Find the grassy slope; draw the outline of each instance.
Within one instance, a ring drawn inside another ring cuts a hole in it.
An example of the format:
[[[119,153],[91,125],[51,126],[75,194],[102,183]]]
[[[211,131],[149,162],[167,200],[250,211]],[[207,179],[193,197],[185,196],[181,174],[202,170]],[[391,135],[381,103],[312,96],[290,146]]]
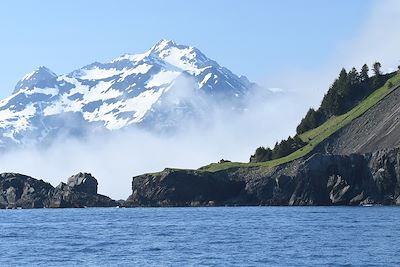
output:
[[[399,87],[400,79],[400,74],[396,74],[395,76],[389,79],[385,85],[375,91],[350,111],[342,115],[333,117],[320,126],[304,133],[299,136],[304,141],[308,142],[309,144],[287,156],[277,159],[265,162],[255,163],[243,163],[237,162],[217,163],[213,163],[200,168],[200,170],[213,172],[230,168],[241,167],[248,167],[259,166],[272,167],[289,162],[307,155],[314,149],[314,147],[338,130],[360,116],[382,99],[395,88]],[[389,81],[396,86],[389,88],[388,86]]]

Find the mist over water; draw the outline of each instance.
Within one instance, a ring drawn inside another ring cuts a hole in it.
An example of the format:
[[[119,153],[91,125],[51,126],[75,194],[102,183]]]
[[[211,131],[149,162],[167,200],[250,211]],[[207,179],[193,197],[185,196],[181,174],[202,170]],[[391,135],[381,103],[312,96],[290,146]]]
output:
[[[198,168],[204,165],[224,159],[247,162],[250,156],[259,145],[272,145],[281,138],[293,134],[297,122],[305,111],[301,104],[296,99],[296,94],[285,92],[273,93],[269,90],[259,88],[246,98],[245,110],[241,112],[235,111],[224,105],[210,105],[208,109],[202,111],[202,120],[183,120],[175,132],[160,133],[134,128],[108,132],[97,132],[81,139],[75,138],[61,137],[47,147],[34,146],[29,148],[14,149],[0,156],[2,172],[17,172],[29,175],[49,182],[55,186],[77,172],[90,172],[99,180],[99,193],[118,199],[125,199],[130,195],[132,177],[143,173],[161,171],[166,167],[181,168]]]

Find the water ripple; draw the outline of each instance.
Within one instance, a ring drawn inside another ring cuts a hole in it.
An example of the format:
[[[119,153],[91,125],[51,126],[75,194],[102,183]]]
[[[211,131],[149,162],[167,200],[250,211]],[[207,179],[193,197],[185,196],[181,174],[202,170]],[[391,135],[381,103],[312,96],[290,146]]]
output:
[[[0,210],[0,250],[3,254],[0,258],[0,266],[127,266],[400,266],[400,261],[398,244],[400,209],[395,207],[372,207],[367,209],[360,207],[225,207],[221,208],[161,208],[109,209],[84,209]]]

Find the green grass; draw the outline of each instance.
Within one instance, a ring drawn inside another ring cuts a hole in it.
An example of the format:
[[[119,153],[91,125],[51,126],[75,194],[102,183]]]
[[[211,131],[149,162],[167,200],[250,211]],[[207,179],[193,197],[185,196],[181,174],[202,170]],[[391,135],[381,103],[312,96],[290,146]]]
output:
[[[154,176],[161,176],[163,172],[164,171],[160,171],[158,172],[146,173],[146,174]],[[184,171],[187,169],[175,168],[165,168],[168,169],[176,171]]]
[[[272,167],[298,159],[307,155],[320,143],[335,132],[360,116],[376,104],[394,89],[398,87],[400,82],[400,74],[397,74],[387,81],[385,85],[375,91],[362,101],[355,107],[343,115],[332,117],[323,124],[316,128],[306,132],[300,135],[300,138],[309,144],[287,156],[277,159],[269,161],[257,163],[243,163],[237,162],[217,163],[213,163],[200,168],[199,170],[213,172],[230,168],[245,167],[255,167],[257,166]],[[387,87],[390,82],[395,86],[391,88]]]

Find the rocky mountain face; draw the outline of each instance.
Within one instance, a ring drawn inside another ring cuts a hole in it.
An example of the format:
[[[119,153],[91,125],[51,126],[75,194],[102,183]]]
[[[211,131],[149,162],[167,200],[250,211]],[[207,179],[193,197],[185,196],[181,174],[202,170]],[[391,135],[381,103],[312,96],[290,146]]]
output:
[[[134,126],[160,131],[172,128],[185,119],[200,120],[205,111],[209,111],[213,103],[228,103],[229,108],[240,107],[240,102],[254,85],[244,76],[238,76],[207,57],[195,47],[177,44],[168,40],[162,40],[143,54],[127,54],[106,63],[96,62],[67,74],[57,75],[46,67],[41,67],[25,76],[18,82],[12,95],[0,101],[0,148],[18,144],[27,144],[50,141],[56,136],[65,135],[80,136],[92,131],[113,130]]]
[[[196,206],[219,205],[323,205],[400,204],[400,148],[389,150],[383,150],[371,154],[333,155],[317,153],[305,160],[302,159],[269,169],[263,167],[243,168],[230,169],[212,173],[203,171],[166,169],[160,173],[141,175],[133,178],[132,187],[132,194],[128,199],[126,205],[131,206]]]
[[[0,175],[0,208],[53,208],[96,207],[114,207],[119,205],[116,201],[97,193],[97,181],[90,173],[80,173],[69,178],[67,184],[63,183],[54,188],[51,184],[47,183],[42,180],[38,180],[25,175],[14,173],[4,173]]]
[[[39,68],[30,73],[29,73],[22,78],[16,85],[14,89],[13,94],[17,93],[21,90],[28,90],[33,87],[34,87],[38,84],[47,80],[51,80],[56,78],[58,76],[49,69],[44,66],[40,66]]]

